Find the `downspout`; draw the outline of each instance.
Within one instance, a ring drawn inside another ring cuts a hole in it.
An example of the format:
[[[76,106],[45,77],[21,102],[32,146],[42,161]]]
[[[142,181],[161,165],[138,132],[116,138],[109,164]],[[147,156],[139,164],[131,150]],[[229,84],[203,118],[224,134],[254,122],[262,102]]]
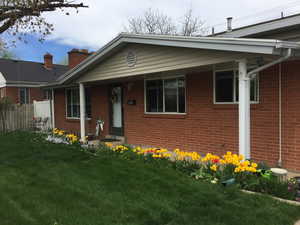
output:
[[[281,167],[282,165],[282,95],[281,84],[282,86],[281,80],[282,72],[281,67],[281,63],[286,60],[292,56],[292,50],[290,47],[287,51],[286,55],[285,55],[282,57],[269,63],[257,68],[253,70],[248,73],[248,76],[250,79],[255,77],[257,73],[263,70],[279,63],[279,153],[278,166]]]
[[[55,108],[54,101],[55,95],[54,90],[52,87],[51,94],[51,110],[52,124],[52,129],[56,128],[55,127],[55,111],[54,113]]]
[[[279,152],[278,167],[282,167],[282,65],[280,62],[279,67],[279,97],[278,95],[279,101],[279,107],[278,105],[279,111]]]
[[[269,63],[255,69],[249,72],[248,72],[247,76],[250,78],[254,78],[258,72],[259,72],[272,66],[282,62],[286,60],[292,56],[292,50],[290,47],[287,52],[287,54],[280,58]]]

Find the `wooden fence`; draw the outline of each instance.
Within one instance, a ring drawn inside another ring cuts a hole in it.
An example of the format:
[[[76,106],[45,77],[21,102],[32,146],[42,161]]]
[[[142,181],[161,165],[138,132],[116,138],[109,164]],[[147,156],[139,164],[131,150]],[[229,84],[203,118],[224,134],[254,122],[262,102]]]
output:
[[[26,104],[22,105],[15,105],[8,111],[5,122],[6,131],[26,130],[32,130],[34,125],[33,122],[34,112],[33,105],[31,104]],[[0,132],[3,132],[4,130],[3,122],[0,117]]]

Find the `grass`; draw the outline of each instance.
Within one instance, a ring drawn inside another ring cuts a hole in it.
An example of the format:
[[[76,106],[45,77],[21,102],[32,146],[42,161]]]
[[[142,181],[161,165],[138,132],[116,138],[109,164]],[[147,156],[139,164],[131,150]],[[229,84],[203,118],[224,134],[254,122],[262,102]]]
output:
[[[92,156],[70,146],[52,144],[41,141],[37,135],[19,132],[0,136],[0,217],[1,225],[52,225],[56,223],[60,225],[189,225],[240,225],[242,220],[242,225],[292,225],[300,216],[300,207],[285,204],[274,200],[267,196],[258,196],[245,194],[233,189],[227,189],[214,185],[196,181],[162,163],[146,163],[141,160],[129,160],[104,152],[97,157]]]

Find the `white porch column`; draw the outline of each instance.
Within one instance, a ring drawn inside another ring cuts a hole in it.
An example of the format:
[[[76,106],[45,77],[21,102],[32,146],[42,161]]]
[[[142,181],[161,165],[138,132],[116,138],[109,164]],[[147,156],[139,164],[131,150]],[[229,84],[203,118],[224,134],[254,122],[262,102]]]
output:
[[[248,76],[247,75],[247,59],[242,59],[238,61],[239,65],[239,154],[240,154],[244,155],[246,159],[250,159],[250,125],[250,80]]]
[[[55,107],[54,102],[55,104],[54,100],[55,102],[55,91],[53,88],[51,91],[51,110],[52,126],[53,130],[55,127]]]
[[[85,84],[81,83],[79,85],[80,102],[80,119],[81,141],[85,141],[85,113],[86,115],[85,108],[86,108],[85,105],[86,105],[85,100],[85,90],[84,85]]]

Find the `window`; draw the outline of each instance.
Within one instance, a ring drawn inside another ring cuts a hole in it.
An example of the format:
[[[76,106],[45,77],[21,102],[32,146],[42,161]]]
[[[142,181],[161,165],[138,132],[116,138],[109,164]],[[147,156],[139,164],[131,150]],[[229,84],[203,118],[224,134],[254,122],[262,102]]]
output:
[[[29,88],[19,88],[19,103],[22,104],[28,104],[30,103],[29,92]]]
[[[215,72],[215,88],[214,92],[215,96],[215,102],[218,103],[238,103],[239,99],[239,84],[238,71],[236,70],[230,70],[228,71],[219,71]],[[258,93],[259,89],[259,81],[258,76],[255,76],[255,78],[251,79],[250,86],[250,98],[251,102],[258,102],[259,98],[258,99],[259,95]]]
[[[73,88],[71,89],[67,89],[66,91],[67,117],[72,118],[80,118],[80,104],[79,89],[77,88]],[[86,103],[86,116],[89,118],[91,118],[91,105],[90,94],[88,89],[85,89]]]
[[[164,79],[152,80],[146,80],[145,83],[146,87],[145,88],[146,108],[146,112],[153,113],[186,113],[185,92],[185,80],[184,76],[179,78]]]

